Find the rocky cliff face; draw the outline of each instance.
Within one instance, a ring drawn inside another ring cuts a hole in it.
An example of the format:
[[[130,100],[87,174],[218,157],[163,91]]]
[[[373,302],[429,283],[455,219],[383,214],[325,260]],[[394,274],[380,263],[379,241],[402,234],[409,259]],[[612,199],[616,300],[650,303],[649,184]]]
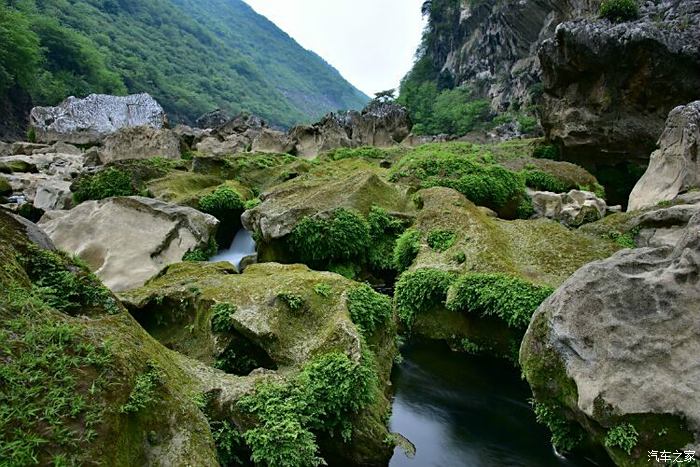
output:
[[[557,27],[555,37],[544,42],[539,51],[545,93],[541,115],[542,124],[548,137],[562,148],[566,157],[589,164],[609,164],[619,161],[646,162],[664,128],[664,123],[670,110],[700,97],[700,0],[670,0],[659,2],[642,2],[639,19],[614,25],[607,20],[586,18],[564,23]]]
[[[449,86],[467,84],[477,91],[479,95],[490,98],[493,110],[506,110],[513,104],[520,106],[529,104],[538,93],[540,69],[536,51],[542,41],[553,36],[555,28],[559,23],[568,19],[591,13],[598,4],[593,0],[530,0],[515,2],[507,2],[500,0],[461,1],[449,0],[434,0],[425,3],[426,11],[430,13],[429,26],[431,30],[423,46],[425,55],[439,74],[441,83]]]

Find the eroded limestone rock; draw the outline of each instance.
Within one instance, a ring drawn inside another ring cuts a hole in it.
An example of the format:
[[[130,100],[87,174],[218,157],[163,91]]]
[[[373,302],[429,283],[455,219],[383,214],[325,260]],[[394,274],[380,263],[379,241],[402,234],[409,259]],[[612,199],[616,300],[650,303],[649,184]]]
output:
[[[541,217],[559,221],[568,226],[573,227],[578,227],[584,224],[596,221],[605,217],[607,210],[607,205],[605,200],[597,197],[594,193],[578,190],[572,190],[567,193],[557,193],[538,191],[529,191],[528,194],[531,197],[535,211],[535,217]]]
[[[139,126],[120,129],[104,138],[103,146],[100,150],[100,159],[103,164],[126,159],[147,159],[155,157],[170,159],[180,159],[180,140],[177,134],[172,130],[161,128],[154,128],[150,126]]]

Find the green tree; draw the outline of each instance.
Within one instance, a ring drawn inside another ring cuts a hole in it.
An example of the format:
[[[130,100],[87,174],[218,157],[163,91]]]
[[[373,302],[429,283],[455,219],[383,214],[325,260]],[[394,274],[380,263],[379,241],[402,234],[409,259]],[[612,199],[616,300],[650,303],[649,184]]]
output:
[[[0,1],[0,93],[4,93],[15,84],[26,88],[30,83],[38,68],[41,58],[39,38],[30,28],[30,23],[26,17],[12,8],[7,7],[4,1]]]

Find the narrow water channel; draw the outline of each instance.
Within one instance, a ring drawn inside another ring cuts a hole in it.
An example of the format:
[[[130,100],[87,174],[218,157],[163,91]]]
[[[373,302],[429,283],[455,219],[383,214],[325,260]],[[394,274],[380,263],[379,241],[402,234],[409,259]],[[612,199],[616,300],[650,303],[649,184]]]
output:
[[[392,378],[395,391],[395,397],[390,425],[392,431],[401,433],[417,447],[415,457],[409,458],[398,447],[390,463],[390,467],[447,467],[458,466],[481,467],[542,467],[574,466],[578,467],[604,465],[587,459],[565,459],[555,454],[549,442],[549,434],[545,428],[538,424],[528,402],[531,394],[527,385],[520,377],[519,372],[508,363],[493,358],[469,356],[452,352],[444,345],[437,343],[417,342],[403,348],[404,361],[395,368]]]
[[[227,261],[234,265],[239,271],[242,259],[250,255],[255,254],[256,250],[256,245],[251,233],[244,229],[240,229],[235,236],[230,247],[226,250],[222,250],[216,255],[211,258],[209,262],[216,262]]]

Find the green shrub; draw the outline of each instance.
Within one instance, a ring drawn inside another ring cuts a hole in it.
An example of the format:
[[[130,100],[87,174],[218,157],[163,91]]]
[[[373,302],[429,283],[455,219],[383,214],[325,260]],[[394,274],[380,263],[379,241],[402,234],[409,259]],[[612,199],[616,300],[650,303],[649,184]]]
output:
[[[489,274],[476,273],[465,275],[459,278],[454,285],[447,303],[447,308],[453,311],[476,313],[486,316],[492,316],[500,318],[511,327],[518,329],[526,329],[535,310],[547,297],[553,293],[554,289],[547,286],[538,286],[518,278],[501,274]]]
[[[602,0],[599,11],[600,17],[608,19],[613,22],[622,22],[634,20],[639,16],[639,6],[637,0]]]
[[[553,160],[560,160],[560,155],[559,150],[557,146],[551,145],[540,145],[535,148],[533,152],[533,157],[535,158]]]
[[[435,269],[419,269],[411,272],[404,272],[400,277],[395,288],[394,300],[399,318],[403,323],[410,327],[416,314],[430,311],[434,307],[445,303],[449,287],[455,281],[455,276],[448,272]]]
[[[184,255],[182,260],[190,262],[205,262],[218,253],[218,246],[214,238],[212,236],[206,246],[202,248],[196,248],[188,252]]]
[[[325,298],[327,298],[331,295],[332,291],[332,287],[329,284],[325,283],[319,283],[314,286],[314,292],[319,295]]]
[[[228,303],[218,303],[212,307],[211,323],[211,327],[214,332],[228,332],[232,330],[233,324],[232,316],[237,310],[235,305]]]
[[[386,271],[394,269],[394,265],[393,254],[397,239],[405,229],[404,223],[400,220],[389,215],[385,209],[373,205],[367,217],[367,221],[369,228],[370,241],[368,255],[368,261],[370,266],[376,271]]]
[[[529,196],[524,196],[521,200],[516,210],[516,219],[530,219],[535,213],[534,206],[532,200]]]
[[[639,435],[634,426],[628,423],[623,423],[612,428],[607,432],[604,443],[608,447],[617,448],[621,449],[630,456],[632,450],[637,444]]]
[[[566,192],[575,187],[573,186],[569,186],[551,174],[538,170],[534,170],[526,169],[521,172],[524,178],[526,186],[527,186],[535,190],[552,192],[557,193],[561,193]]]
[[[263,203],[262,202],[259,197],[257,197],[252,199],[248,200],[244,203],[244,208],[245,210],[249,210],[253,209]]]
[[[360,215],[342,208],[335,210],[329,218],[307,217],[298,223],[290,234],[288,241],[291,252],[302,262],[314,265],[355,260],[365,257],[370,240],[368,224]]]
[[[30,127],[27,131],[27,141],[28,141],[32,143],[36,143],[36,131],[34,127]]]
[[[567,453],[571,451],[579,445],[583,438],[583,434],[581,428],[574,422],[567,420],[562,414],[563,409],[558,404],[550,403],[544,403],[533,400],[533,408],[538,422],[547,426],[551,433],[551,442],[558,452],[563,453]]]
[[[289,309],[293,311],[297,311],[301,310],[304,306],[305,302],[304,298],[297,294],[290,292],[284,292],[278,293],[277,298],[284,303]]]
[[[391,298],[374,291],[369,285],[363,284],[354,288],[348,292],[348,308],[352,320],[361,330],[365,334],[371,334],[381,326],[391,319],[392,311]]]
[[[317,357],[305,366],[301,373],[292,381],[285,383],[264,383],[257,386],[253,394],[242,397],[238,403],[238,407],[257,421],[256,426],[246,431],[244,437],[252,452],[252,461],[257,464],[295,467],[316,466],[324,461],[319,457],[315,433],[340,433],[346,441],[350,439],[352,432],[351,417],[372,402],[377,396],[378,381],[371,354],[364,351],[361,363],[355,363],[342,353],[330,353]]]
[[[429,232],[427,236],[427,242],[430,247],[434,250],[439,252],[443,252],[450,248],[454,243],[456,239],[456,234],[449,230],[434,229]]]
[[[523,114],[518,116],[517,120],[520,127],[521,132],[527,134],[532,132],[537,129],[538,121],[536,117],[529,115]]]
[[[99,200],[111,197],[122,196],[130,196],[138,194],[138,190],[133,186],[131,175],[124,171],[114,168],[108,168],[93,175],[81,177],[72,188],[74,189],[73,197],[76,203],[80,203],[87,200]]]
[[[213,192],[202,197],[199,202],[199,209],[203,212],[210,214],[216,217],[220,220],[225,220],[238,215],[244,210],[244,203],[240,194],[230,187],[223,185],[217,188]]]
[[[421,235],[420,231],[413,229],[408,229],[397,239],[393,255],[393,261],[395,269],[399,272],[402,272],[409,268],[420,251],[420,241]]]
[[[120,413],[135,413],[146,407],[156,400],[155,394],[158,387],[163,381],[164,376],[163,371],[159,369],[155,363],[149,362],[148,366],[145,372],[137,376],[127,402],[120,407]]]

